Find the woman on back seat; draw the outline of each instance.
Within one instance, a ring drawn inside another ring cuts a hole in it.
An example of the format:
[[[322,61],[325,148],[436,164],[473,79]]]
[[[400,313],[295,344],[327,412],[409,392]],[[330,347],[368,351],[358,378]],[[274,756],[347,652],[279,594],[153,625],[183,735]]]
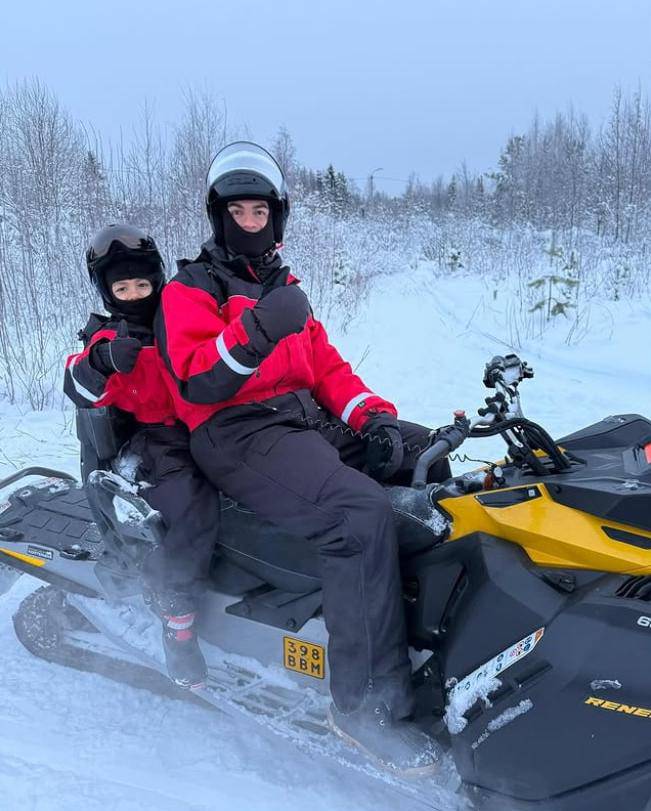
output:
[[[137,428],[124,449],[137,458],[136,478],[149,484],[142,494],[150,505],[161,513],[166,529],[162,544],[151,552],[144,562],[143,576],[153,607],[163,622],[163,642],[169,675],[180,686],[190,688],[204,685],[207,669],[193,628],[196,618],[196,593],[200,580],[207,575],[219,516],[217,493],[197,469],[189,453],[189,431],[177,421],[173,403],[162,377],[165,372],[153,337],[153,321],[165,282],[162,258],[153,239],[139,228],[127,225],[109,225],[95,234],[86,253],[87,269],[109,315],[92,314],[80,335],[84,350],[67,358],[64,391],[79,408],[114,406],[132,415]]]

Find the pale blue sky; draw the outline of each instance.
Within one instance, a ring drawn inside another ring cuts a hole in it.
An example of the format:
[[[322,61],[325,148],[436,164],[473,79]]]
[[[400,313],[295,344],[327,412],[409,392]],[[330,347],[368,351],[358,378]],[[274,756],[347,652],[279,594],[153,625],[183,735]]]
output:
[[[107,2],[60,0],[5,0],[0,17],[0,80],[10,82],[37,75],[54,90],[74,116],[91,122],[104,134],[115,137],[122,127],[127,135],[145,98],[152,100],[162,122],[178,120],[183,87],[193,84],[210,87],[226,100],[231,121],[247,125],[255,138],[266,144],[282,122],[292,131],[302,161],[317,168],[331,162],[362,179],[374,168],[383,167],[385,177],[405,178],[412,168],[424,178],[450,172],[465,158],[472,168],[490,168],[509,132],[524,130],[536,109],[544,116],[572,103],[597,123],[606,115],[615,83],[627,90],[651,85],[651,3],[646,0],[401,0],[247,0],[243,3],[220,0],[114,0]],[[386,190],[400,190],[387,180]]]

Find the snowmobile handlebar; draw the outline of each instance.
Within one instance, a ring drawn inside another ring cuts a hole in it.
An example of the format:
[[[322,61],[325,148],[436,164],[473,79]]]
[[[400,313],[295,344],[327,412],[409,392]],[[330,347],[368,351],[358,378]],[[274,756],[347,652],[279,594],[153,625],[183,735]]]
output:
[[[425,489],[427,476],[432,465],[459,447],[469,435],[471,430],[471,423],[463,410],[454,411],[454,424],[438,429],[433,444],[420,455],[417,461],[412,479],[411,486],[417,489]]]
[[[428,473],[433,464],[457,449],[469,437],[474,438],[501,435],[507,443],[510,456],[517,465],[527,465],[536,473],[544,476],[548,471],[544,464],[535,454],[535,450],[541,450],[552,462],[556,473],[570,469],[570,462],[551,437],[541,426],[525,418],[521,406],[518,386],[523,380],[534,377],[533,369],[515,354],[496,356],[485,366],[483,381],[487,388],[494,389],[495,393],[485,399],[486,406],[478,409],[479,416],[471,422],[462,411],[456,411],[454,424],[441,429],[435,434],[431,445],[418,457],[411,484],[415,489],[423,489],[426,485]]]

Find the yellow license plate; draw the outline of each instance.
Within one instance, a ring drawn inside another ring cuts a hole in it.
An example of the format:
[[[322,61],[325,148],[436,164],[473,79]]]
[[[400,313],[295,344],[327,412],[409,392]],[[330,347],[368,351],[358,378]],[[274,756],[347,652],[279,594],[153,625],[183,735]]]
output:
[[[320,679],[325,679],[325,648],[320,645],[285,636],[283,640],[284,668],[309,676]]]

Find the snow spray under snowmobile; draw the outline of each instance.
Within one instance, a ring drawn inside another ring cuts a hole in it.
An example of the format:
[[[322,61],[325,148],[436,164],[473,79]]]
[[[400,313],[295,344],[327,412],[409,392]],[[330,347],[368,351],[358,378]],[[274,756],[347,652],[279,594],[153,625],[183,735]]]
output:
[[[459,412],[453,426],[434,434],[416,469],[411,487],[388,487],[399,536],[404,599],[417,700],[416,721],[448,749],[462,783],[465,801],[478,808],[561,811],[610,811],[625,799],[626,811],[643,811],[651,797],[651,529],[651,421],[638,415],[614,415],[557,441],[521,412],[519,385],[533,371],[515,355],[494,358],[485,368],[484,384],[492,391],[473,423]],[[180,692],[165,678],[158,621],[144,607],[139,569],[145,553],[161,539],[161,517],[147,506],[138,487],[115,473],[110,464],[119,449],[115,413],[100,409],[79,414],[83,486],[67,474],[31,467],[0,481],[0,489],[33,475],[41,477],[36,484],[21,484],[0,507],[0,561],[46,582],[24,600],[13,619],[17,635],[29,651],[50,661],[89,670],[179,696]],[[245,719],[256,729],[278,733],[304,749],[330,755],[376,777],[380,772],[330,733],[324,712],[328,702],[327,633],[321,617],[320,559],[308,542],[263,522],[243,506],[221,494],[221,523],[199,631],[210,670],[208,686],[193,697]],[[426,484],[428,467],[470,437],[501,435],[507,444],[505,460],[436,484]],[[393,781],[402,792],[435,809],[436,781]]]

